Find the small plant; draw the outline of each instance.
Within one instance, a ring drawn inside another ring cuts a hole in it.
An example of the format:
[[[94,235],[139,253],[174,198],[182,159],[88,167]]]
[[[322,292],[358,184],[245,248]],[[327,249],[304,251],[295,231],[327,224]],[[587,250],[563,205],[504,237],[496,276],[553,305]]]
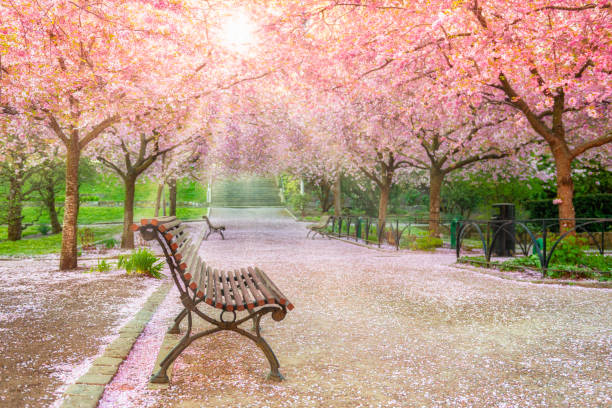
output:
[[[96,266],[92,266],[89,271],[89,273],[98,272],[107,272],[111,270],[111,264],[107,262],[103,259],[99,260]]]
[[[102,243],[106,249],[112,249],[116,247],[118,243],[119,242],[115,239],[113,238],[110,238],[103,240]]]
[[[125,269],[128,275],[135,273],[148,275],[154,278],[160,279],[165,276],[161,272],[163,265],[163,261],[161,261],[151,252],[146,248],[141,248],[129,255],[120,255],[117,266]]]
[[[422,237],[418,237],[412,245],[412,250],[421,250],[432,251],[439,247],[443,247],[443,242],[441,238],[436,237],[432,236],[426,236]]]
[[[49,225],[45,224],[41,224],[38,226],[38,230],[42,235],[46,236],[49,232],[51,229]]]
[[[512,270],[528,268],[536,268],[534,269],[540,268],[540,261],[537,255],[532,255],[527,257],[519,257],[510,259],[502,262],[500,266],[500,270]]]
[[[93,249],[94,247],[94,233],[92,229],[90,228],[82,228],[84,229],[79,229],[79,232],[78,232],[82,249],[84,250]]]

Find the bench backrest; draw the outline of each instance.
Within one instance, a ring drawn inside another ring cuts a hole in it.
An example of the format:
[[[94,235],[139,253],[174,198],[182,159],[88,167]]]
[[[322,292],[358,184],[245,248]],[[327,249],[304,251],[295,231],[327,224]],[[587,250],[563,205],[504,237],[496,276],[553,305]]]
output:
[[[329,215],[325,215],[321,217],[317,225],[317,227],[325,227],[328,223],[330,219],[330,217]]]
[[[169,265],[179,276],[185,285],[196,297],[217,308],[230,311],[248,309],[266,304],[280,304],[291,310],[293,306],[274,284],[265,273],[257,268],[244,268],[232,271],[224,271],[211,268],[200,256],[198,252],[203,239],[203,233],[195,240],[187,234],[185,225],[175,217],[162,217],[151,219],[142,219],[140,226],[134,224],[131,229],[140,231],[143,238],[148,241],[155,239],[164,247]]]
[[[214,227],[211,222],[209,218],[207,217],[209,216],[204,215],[202,218],[204,219],[210,229],[213,229]]]

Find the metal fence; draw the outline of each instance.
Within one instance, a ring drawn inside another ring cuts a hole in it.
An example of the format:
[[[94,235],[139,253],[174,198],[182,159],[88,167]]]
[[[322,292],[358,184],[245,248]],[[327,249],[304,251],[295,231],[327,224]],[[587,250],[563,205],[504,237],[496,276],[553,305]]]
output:
[[[514,257],[518,253],[524,256],[537,255],[542,273],[546,274],[554,254],[561,242],[571,236],[577,235],[583,239],[593,252],[603,255],[612,250],[612,218],[579,218],[575,219],[554,219],[492,220],[488,221],[474,220],[459,220],[456,235],[456,257],[460,258],[462,248],[475,243],[482,248],[487,266],[491,264],[492,255]],[[568,222],[575,226],[568,230],[559,233],[560,222]]]
[[[348,216],[331,216],[328,225],[328,234],[337,237],[369,245],[384,246],[389,246],[398,250],[402,247],[409,246],[410,242],[420,237],[429,236],[429,226],[434,226],[448,243],[453,240],[454,230],[453,225],[457,221],[448,219],[436,220],[407,217],[388,217],[383,228],[379,228],[378,218],[366,216],[346,215]]]

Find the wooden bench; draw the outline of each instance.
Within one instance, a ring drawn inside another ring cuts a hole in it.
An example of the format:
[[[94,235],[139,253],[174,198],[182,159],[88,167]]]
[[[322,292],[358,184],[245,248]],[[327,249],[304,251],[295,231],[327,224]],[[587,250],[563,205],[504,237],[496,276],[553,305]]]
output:
[[[213,233],[217,233],[221,235],[221,236],[224,241],[224,239],[223,231],[225,231],[225,226],[213,226],[209,219],[205,214],[203,218],[207,224],[208,228],[208,230],[204,237],[204,240],[207,240],[209,236]]]
[[[252,340],[264,353],[269,362],[271,369],[268,378],[282,380],[278,360],[270,347],[261,335],[260,321],[263,316],[270,313],[273,320],[282,321],[288,311],[295,307],[263,271],[256,267],[252,267],[225,271],[213,268],[200,257],[198,251],[204,235],[195,240],[186,233],[186,226],[177,217],[161,217],[152,219],[141,219],[141,225],[133,224],[132,229],[140,232],[145,241],[156,240],[161,247],[170,269],[172,278],[180,294],[180,298],[184,308],[175,319],[173,327],[168,332],[173,333],[180,333],[179,324],[187,316],[187,329],[185,335],[161,362],[159,371],[151,376],[150,383],[168,383],[167,370],[174,360],[196,339],[225,330],[236,332]],[[212,324],[213,328],[192,334],[192,320],[195,315]],[[218,320],[209,316],[200,309],[211,307],[216,309],[220,312]],[[252,320],[254,333],[238,326]],[[243,311],[246,315],[238,317]]]
[[[317,233],[318,234],[322,236],[326,236],[325,231],[329,222],[331,218],[329,215],[323,215],[317,223],[313,224],[312,224],[307,227],[309,231],[308,232],[306,238],[308,238],[311,233],[313,233],[312,238],[314,239]]]

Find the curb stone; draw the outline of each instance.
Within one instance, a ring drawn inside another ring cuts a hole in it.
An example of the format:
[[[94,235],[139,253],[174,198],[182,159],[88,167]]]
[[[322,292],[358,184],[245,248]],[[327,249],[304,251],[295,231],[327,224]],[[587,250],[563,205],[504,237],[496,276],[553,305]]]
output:
[[[108,345],[101,356],[94,360],[88,371],[67,388],[62,398],[61,408],[95,408],[103,394],[105,387],[113,378],[117,372],[120,365],[127,357],[135,342],[142,332],[159,305],[165,298],[172,286],[171,283],[166,282],[153,292],[143,305],[140,311],[136,313],[132,319],[119,330],[119,337]]]

